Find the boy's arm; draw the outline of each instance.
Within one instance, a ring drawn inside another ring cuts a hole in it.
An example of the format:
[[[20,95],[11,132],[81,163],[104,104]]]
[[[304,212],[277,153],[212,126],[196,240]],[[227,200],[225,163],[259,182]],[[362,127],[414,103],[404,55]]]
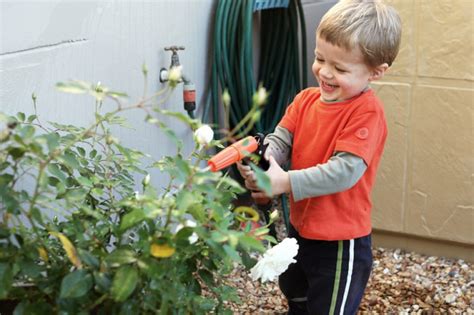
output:
[[[291,148],[293,139],[293,135],[285,127],[277,126],[274,131],[274,132],[269,134],[265,137],[264,144],[268,144],[268,147],[265,153],[265,157],[268,161],[270,155],[273,156],[279,165],[285,165],[289,161],[291,153]]]
[[[367,168],[367,166],[362,158],[347,152],[338,152],[330,158],[327,163],[322,164],[302,170],[297,170],[289,171],[289,176],[294,200],[297,201],[308,198],[340,192],[351,188],[362,176]]]

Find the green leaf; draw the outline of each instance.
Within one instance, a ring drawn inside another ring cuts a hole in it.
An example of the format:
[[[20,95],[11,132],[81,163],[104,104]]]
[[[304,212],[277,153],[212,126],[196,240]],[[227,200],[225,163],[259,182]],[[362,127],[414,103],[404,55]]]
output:
[[[185,181],[187,177],[191,174],[191,171],[190,166],[187,161],[185,161],[179,156],[174,159],[175,166],[174,164],[174,171],[176,175],[176,177],[183,181]]]
[[[13,313],[13,315],[34,315],[53,314],[55,313],[52,305],[44,301],[39,300],[41,301],[28,302],[27,301],[23,301],[19,304],[18,304]]]
[[[37,115],[31,115],[27,118],[27,122],[29,123],[32,123],[37,117]]]
[[[41,212],[40,211],[38,208],[34,207],[31,211],[31,215],[34,220],[41,225],[45,226],[44,225],[44,223]]]
[[[272,195],[271,188],[271,183],[269,178],[262,169],[259,168],[252,163],[250,163],[251,166],[255,173],[256,178],[257,182],[256,182],[258,187],[264,191],[267,195]]]
[[[58,147],[59,147],[59,141],[60,137],[59,134],[55,133],[51,133],[41,136],[44,137],[46,140],[49,151],[52,152]]]
[[[93,272],[94,281],[97,287],[95,288],[98,290],[102,293],[103,293],[107,292],[110,288],[111,284],[111,279],[104,273],[96,271]]]
[[[50,176],[48,178],[48,184],[53,187],[56,187],[60,182],[56,177]]]
[[[87,192],[87,191],[81,188],[77,188],[79,189],[69,189],[65,196],[68,201],[71,202],[82,202],[86,198]]]
[[[200,222],[204,222],[207,219],[206,214],[206,213],[203,208],[202,204],[194,204],[188,209],[188,213],[192,215],[196,221]]]
[[[196,198],[195,197],[191,191],[187,190],[182,190],[177,194],[176,198],[177,206],[181,213],[183,213],[194,203]]]
[[[211,234],[211,238],[216,242],[220,243],[225,242],[229,239],[228,235],[226,235],[221,232],[217,231],[213,231]]]
[[[19,121],[24,122],[26,118],[25,114],[21,112],[19,112],[18,111],[17,116],[19,120]]]
[[[5,227],[1,226],[0,227],[0,239],[7,238],[10,236],[10,230]],[[3,248],[2,249],[3,251]]]
[[[125,301],[132,293],[135,289],[138,282],[138,272],[136,268],[132,266],[127,265],[119,268],[117,272],[114,277],[112,286],[111,291],[112,296],[116,302],[121,302]]]
[[[105,260],[107,264],[111,267],[118,267],[122,265],[134,263],[138,259],[135,257],[135,253],[131,250],[125,249],[117,249],[108,255]]]
[[[81,147],[77,147],[76,149],[81,156],[84,157],[85,157],[86,153],[85,149]]]
[[[208,298],[200,296],[196,296],[193,298],[195,305],[196,303],[199,307],[199,310],[204,311],[211,313],[211,311],[214,311],[218,303],[217,301],[211,298]],[[217,313],[220,314],[220,313],[221,312]]]
[[[30,278],[34,279],[38,277],[43,270],[44,272],[44,266],[39,265],[33,261],[29,260],[24,260],[19,263],[19,268],[21,276],[22,277],[26,276],[26,278]]]
[[[13,274],[12,269],[10,265],[6,263],[0,263],[0,299],[4,299],[8,297],[8,293],[12,285],[13,279]]]
[[[100,263],[98,258],[96,257],[90,252],[80,248],[77,249],[81,261],[86,264],[92,267],[98,268],[100,267]]]
[[[5,186],[9,184],[14,178],[14,176],[10,174],[4,174],[0,175],[0,185]]]
[[[190,126],[195,128],[196,126],[197,128],[198,124],[197,120],[191,118],[187,115],[183,113],[179,112],[175,112],[161,109],[158,108],[154,110],[169,117],[174,117]]]
[[[35,129],[33,126],[29,125],[26,126],[20,130],[19,135],[22,137],[23,141],[24,141],[31,138],[34,134],[35,133]]]
[[[25,154],[25,150],[23,148],[15,147],[10,147],[8,150],[9,155],[11,155],[12,156],[14,160],[16,160],[20,158]]]
[[[239,194],[246,192],[245,188],[244,188],[235,180],[226,175],[222,177],[217,185],[219,187],[223,186],[227,186],[226,189],[227,190],[231,190],[236,193]]]
[[[261,252],[263,252],[265,251],[265,247],[263,246],[261,242],[254,238],[249,236],[243,236],[239,238],[239,243],[246,249],[250,251],[251,250],[257,250]]]
[[[87,188],[92,188],[93,186],[92,180],[91,182],[88,178],[81,176],[79,176],[79,177],[75,179],[83,186]]]
[[[228,245],[224,245],[224,250],[229,257],[233,260],[239,263],[242,263],[241,258],[238,253],[235,249]]]
[[[93,159],[95,158],[97,154],[97,150],[94,149],[89,152],[89,156],[92,160]]]
[[[146,217],[145,212],[141,209],[136,209],[124,215],[120,223],[120,228],[118,228],[122,231],[124,231],[134,226],[143,221]]]
[[[56,88],[61,91],[66,93],[79,94],[83,94],[88,92],[92,88],[91,84],[86,82],[80,81],[69,81],[71,82],[62,83],[64,82],[59,82],[56,84]]]
[[[72,169],[80,169],[80,165],[75,156],[75,155],[70,152],[66,152],[61,156],[59,158],[64,164]]]
[[[60,298],[78,298],[86,295],[88,291],[92,288],[93,282],[92,276],[85,270],[81,269],[73,272],[64,277],[61,283],[60,294]]]
[[[208,287],[212,287],[214,284],[215,286],[213,274],[207,270],[203,269],[202,269],[198,271],[198,273],[200,277]]]
[[[49,172],[57,178],[62,182],[65,183],[66,181],[66,176],[61,170],[57,164],[49,164],[47,168]]]
[[[107,91],[106,94],[107,95],[118,98],[120,97],[125,98],[129,96],[127,94],[123,92],[111,91]]]
[[[13,194],[6,194],[2,196],[2,201],[8,212],[11,213],[16,214],[16,215],[20,213],[20,204]]]
[[[242,260],[244,266],[248,269],[252,268],[257,262],[257,260],[256,259],[251,257],[247,252],[241,252]]]

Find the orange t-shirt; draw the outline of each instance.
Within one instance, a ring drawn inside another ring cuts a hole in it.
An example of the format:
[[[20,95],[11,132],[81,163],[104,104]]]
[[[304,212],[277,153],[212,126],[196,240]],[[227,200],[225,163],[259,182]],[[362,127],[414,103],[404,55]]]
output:
[[[291,195],[290,202],[290,221],[301,236],[309,239],[328,240],[343,240],[356,238],[368,235],[371,231],[371,192],[387,135],[387,127],[382,103],[370,89],[349,100],[335,103],[326,103],[320,99],[320,88],[308,88],[299,93],[287,109],[279,125],[289,130],[293,135],[291,170],[299,170],[325,163],[336,152],[348,152],[362,158],[367,166],[365,173],[353,187],[344,191],[327,195],[304,199],[296,202]]]

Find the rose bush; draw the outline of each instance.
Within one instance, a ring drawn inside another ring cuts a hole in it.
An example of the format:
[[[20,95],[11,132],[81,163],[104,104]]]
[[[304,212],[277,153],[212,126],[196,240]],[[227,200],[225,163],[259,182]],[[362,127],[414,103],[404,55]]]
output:
[[[242,229],[231,202],[244,189],[226,174],[211,172],[200,166],[208,157],[205,151],[230,139],[225,137],[221,141],[209,140],[209,128],[200,129],[195,148],[190,156],[184,156],[181,142],[171,129],[163,123],[163,115],[171,116],[184,122],[193,130],[199,130],[201,123],[183,114],[165,111],[159,106],[172,90],[173,85],[132,105],[124,105],[121,99],[127,96],[102,86],[79,81],[57,84],[63,92],[91,94],[96,102],[95,122],[87,127],[51,123],[45,126],[36,116],[19,113],[14,117],[0,114],[0,295],[1,305],[13,305],[16,314],[44,314],[48,313],[75,314],[144,314],[148,313],[181,314],[230,313],[223,305],[225,300],[235,300],[237,296],[225,281],[225,274],[230,272],[235,262],[251,267],[256,263],[248,253],[265,250],[259,238],[267,232],[267,226],[259,228],[258,234],[249,225]],[[155,160],[142,152],[124,146],[111,132],[111,127],[126,123],[120,113],[131,110],[145,111],[147,122],[157,126],[176,143],[176,154]],[[150,167],[168,175],[169,181],[166,187],[154,188],[150,179]],[[101,113],[101,105],[106,101],[116,103],[115,111]],[[260,110],[257,103],[249,115],[254,115]],[[265,241],[275,241],[270,237],[264,236]]]

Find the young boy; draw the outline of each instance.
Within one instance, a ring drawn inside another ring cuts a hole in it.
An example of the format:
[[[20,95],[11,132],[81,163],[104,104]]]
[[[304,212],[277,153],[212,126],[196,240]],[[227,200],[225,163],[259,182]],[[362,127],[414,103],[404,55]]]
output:
[[[300,245],[296,261],[280,276],[279,284],[289,303],[289,314],[356,314],[372,268],[371,237],[371,192],[387,134],[386,121],[382,104],[369,86],[369,82],[381,79],[397,55],[401,36],[401,21],[396,11],[377,0],[349,0],[339,2],[325,14],[316,32],[315,60],[312,69],[320,88],[308,88],[299,93],[290,105],[275,131],[267,137],[269,145],[266,155],[271,164],[267,174],[271,180],[272,196],[291,192],[289,237],[295,237]],[[253,173],[249,167],[239,164],[238,168],[245,181],[246,188],[258,190]],[[287,172],[280,167],[291,157],[291,169]],[[263,197],[264,192],[253,192],[252,197]]]

